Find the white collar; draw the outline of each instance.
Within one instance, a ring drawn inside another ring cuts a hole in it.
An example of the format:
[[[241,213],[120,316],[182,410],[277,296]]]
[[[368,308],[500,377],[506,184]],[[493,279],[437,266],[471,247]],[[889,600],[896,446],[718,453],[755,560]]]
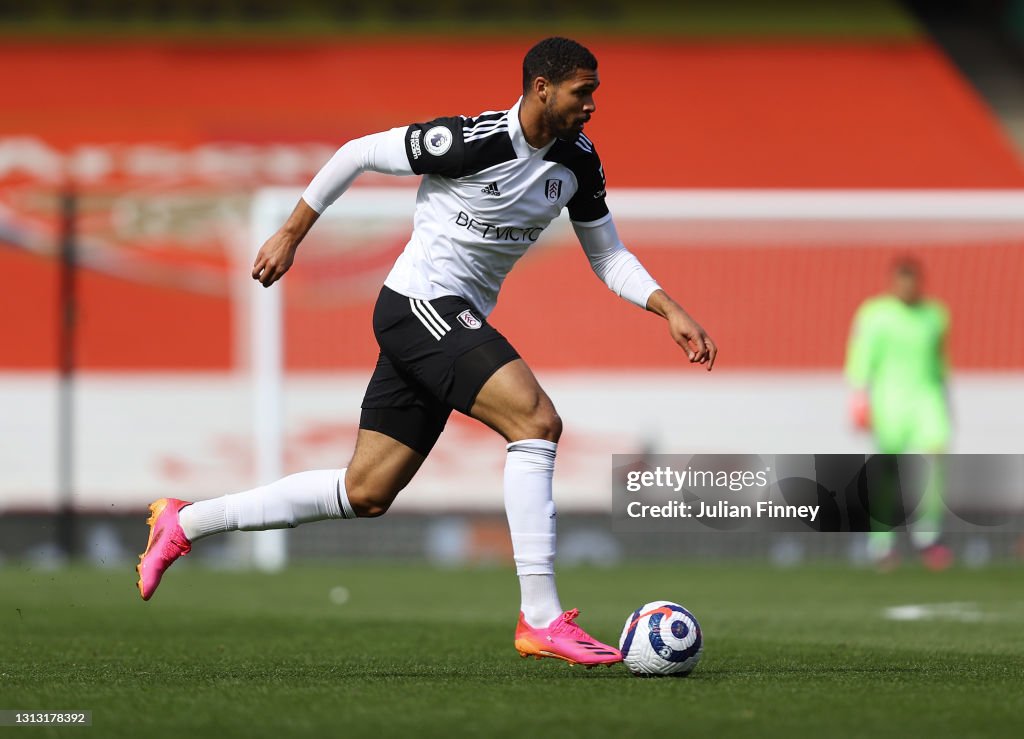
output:
[[[519,116],[520,108],[523,101],[522,95],[508,113],[508,129],[513,148],[519,158],[529,158],[535,156],[543,157],[555,142],[555,139],[539,149],[533,147],[527,142],[520,123]]]

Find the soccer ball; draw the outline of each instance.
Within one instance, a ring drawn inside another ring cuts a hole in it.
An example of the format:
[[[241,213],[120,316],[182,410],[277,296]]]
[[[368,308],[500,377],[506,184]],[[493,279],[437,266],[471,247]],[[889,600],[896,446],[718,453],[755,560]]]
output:
[[[620,640],[619,647],[625,664],[634,675],[646,677],[657,676],[686,676],[694,669],[701,657],[703,645],[701,628],[693,614],[680,605],[667,601],[655,601],[638,608],[627,618]]]

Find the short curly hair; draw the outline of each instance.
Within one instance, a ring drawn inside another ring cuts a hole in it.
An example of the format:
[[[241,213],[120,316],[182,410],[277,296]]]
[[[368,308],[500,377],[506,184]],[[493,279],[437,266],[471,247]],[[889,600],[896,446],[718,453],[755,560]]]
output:
[[[555,84],[562,82],[573,76],[577,69],[597,71],[597,59],[587,48],[575,41],[564,37],[549,37],[535,44],[526,54],[523,61],[523,91],[525,95],[535,78],[542,77]]]

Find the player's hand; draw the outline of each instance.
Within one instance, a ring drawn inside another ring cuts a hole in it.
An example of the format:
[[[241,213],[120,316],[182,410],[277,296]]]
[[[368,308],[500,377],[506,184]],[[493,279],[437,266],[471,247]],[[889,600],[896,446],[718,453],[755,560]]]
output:
[[[679,308],[668,315],[669,330],[673,340],[687,353],[690,363],[706,364],[708,372],[712,370],[717,354],[717,346],[702,327],[683,310]]]
[[[252,277],[266,287],[270,286],[284,275],[292,265],[297,244],[280,231],[264,243],[257,254],[252,271]]]
[[[869,398],[868,394],[866,390],[858,390],[851,395],[850,402],[850,416],[853,424],[856,429],[866,431],[871,429],[871,418]]]

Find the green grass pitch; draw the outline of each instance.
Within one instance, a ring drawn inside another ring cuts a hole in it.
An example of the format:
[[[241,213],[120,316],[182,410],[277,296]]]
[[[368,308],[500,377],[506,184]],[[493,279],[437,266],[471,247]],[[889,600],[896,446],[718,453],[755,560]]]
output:
[[[149,604],[137,598],[133,571],[76,568],[46,572],[10,565],[0,568],[0,709],[93,711],[92,728],[0,729],[0,735],[128,737],[435,736],[686,736],[1018,736],[1024,721],[1024,592],[1021,568],[955,569],[939,575],[911,567],[887,575],[830,564],[779,570],[750,564],[649,564],[602,569],[562,569],[559,582],[565,606],[581,608],[580,623],[597,637],[614,642],[629,611],[651,599],[676,599],[695,612],[705,632],[704,660],[690,678],[641,680],[630,677],[621,665],[589,671],[552,660],[521,660],[511,647],[518,593],[511,569],[439,570],[419,565],[343,563],[296,567],[277,575],[204,570],[189,563],[174,568]],[[932,617],[904,621],[885,618],[887,607],[931,606],[903,612]]]

